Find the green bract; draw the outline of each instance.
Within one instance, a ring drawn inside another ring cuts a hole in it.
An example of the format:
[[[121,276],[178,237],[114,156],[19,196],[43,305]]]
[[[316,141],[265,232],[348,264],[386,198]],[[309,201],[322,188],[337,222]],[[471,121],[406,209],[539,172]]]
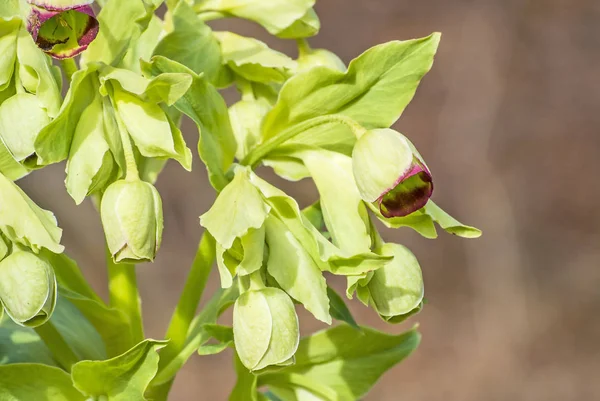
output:
[[[307,40],[321,29],[313,0],[7,0],[0,2],[0,351],[0,400],[145,400],[166,401],[176,374],[192,355],[213,355],[233,348],[237,379],[230,401],[354,401],[362,398],[385,371],[413,352],[421,338],[415,330],[391,336],[360,325],[352,316],[343,297],[334,290],[331,275],[345,276],[347,299],[355,296],[388,323],[398,323],[418,313],[424,306],[424,282],[418,260],[404,245],[383,242],[376,220],[391,228],[410,227],[428,239],[437,237],[436,224],[449,233],[472,239],[482,232],[455,220],[432,201],[432,175],[410,140],[391,128],[407,107],[424,75],[431,69],[441,34],[373,46],[346,65],[333,51],[311,48]],[[163,341],[145,339],[135,263],[155,260],[163,237],[162,198],[154,185],[169,158],[191,171],[192,154],[179,127],[187,117],[197,126],[199,155],[217,196],[212,206],[201,213],[200,223],[205,229],[186,282]],[[62,253],[61,233],[53,214],[39,207],[13,182],[33,171],[66,160],[65,188],[77,205],[91,197],[100,214],[106,245],[109,298],[106,303],[87,282],[76,262]],[[233,17],[255,22],[280,39],[294,39],[298,47],[297,59],[269,47],[265,42],[233,32],[213,30],[211,21]],[[286,180],[311,179],[319,196],[303,209],[295,198],[261,177],[261,163]],[[336,325],[301,339],[296,304],[322,325]],[[221,286],[196,315],[213,263],[217,265]],[[227,103],[219,90],[235,88],[240,96]],[[233,307],[233,325],[221,324],[220,315]],[[68,85],[63,92],[62,75]]]
[[[113,259],[118,262],[153,261],[161,243],[163,226],[162,203],[159,193],[152,184],[141,181],[134,181],[122,180],[114,183],[109,186],[103,196],[101,204],[101,211],[102,223],[105,231],[107,244]]]

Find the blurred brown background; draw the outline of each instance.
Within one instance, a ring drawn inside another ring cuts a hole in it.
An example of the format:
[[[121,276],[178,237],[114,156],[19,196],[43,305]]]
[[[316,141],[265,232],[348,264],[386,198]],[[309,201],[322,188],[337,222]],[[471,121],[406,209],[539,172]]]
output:
[[[436,201],[461,221],[480,227],[485,234],[480,240],[462,240],[442,233],[437,241],[426,240],[408,230],[384,230],[385,240],[406,243],[420,259],[424,274],[429,305],[407,325],[420,322],[424,342],[413,356],[386,374],[366,400],[472,401],[491,400],[600,400],[600,186],[593,172],[600,172],[600,2],[596,0],[484,0],[478,1],[318,0],[317,9],[324,27],[311,44],[336,51],[346,62],[379,42],[424,36],[435,30],[444,33],[434,67],[396,127],[414,141],[434,172]],[[196,158],[195,170],[190,174],[170,162],[157,184],[164,200],[166,223],[163,246],[156,262],[138,268],[148,336],[162,337],[201,233],[197,217],[209,208],[214,198],[203,167]],[[20,183],[42,206],[55,211],[64,230],[64,243],[101,294],[107,294],[103,258],[103,237],[99,220],[90,201],[76,208],[62,186],[64,166],[59,164],[32,175]],[[199,400],[225,400],[234,382],[230,353],[209,357],[193,357],[178,377],[171,399],[176,401]],[[398,333],[408,326],[385,326],[372,311],[353,301],[351,307],[360,322]],[[312,182],[283,185],[304,206],[317,199]],[[237,21],[223,21],[214,26],[267,39],[260,27]],[[300,312],[304,333],[321,327],[307,313]],[[269,44],[294,56],[294,44],[269,40]],[[184,127],[190,148],[195,148],[196,130],[189,124]],[[208,294],[218,285],[217,277],[211,277]],[[270,171],[261,170],[270,179]]]

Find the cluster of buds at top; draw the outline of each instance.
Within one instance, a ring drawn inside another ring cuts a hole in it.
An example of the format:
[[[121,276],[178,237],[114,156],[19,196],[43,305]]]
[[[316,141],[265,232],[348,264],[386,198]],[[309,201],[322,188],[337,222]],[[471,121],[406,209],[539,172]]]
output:
[[[96,37],[99,31],[99,24],[91,4],[95,0],[27,0],[31,5],[31,10],[28,19],[28,29],[38,47],[51,56],[58,59],[71,58],[83,52]]]

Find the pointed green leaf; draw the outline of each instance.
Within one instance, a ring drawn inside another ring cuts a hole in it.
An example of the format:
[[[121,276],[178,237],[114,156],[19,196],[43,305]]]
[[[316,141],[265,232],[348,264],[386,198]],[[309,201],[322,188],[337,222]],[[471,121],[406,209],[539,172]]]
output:
[[[0,52],[3,56],[0,60],[0,89],[3,90],[10,84],[15,67],[15,63],[17,52],[17,39],[21,22],[18,18],[11,19],[2,17],[0,20]],[[0,11],[0,12],[4,11],[4,7]]]
[[[269,138],[289,127],[318,116],[337,114],[352,118],[359,124],[367,128],[388,127],[396,121],[412,98],[421,79],[430,70],[440,37],[438,33],[424,38],[406,41],[394,41],[373,47],[351,62],[346,73],[336,71],[323,67],[317,67],[295,76],[286,83],[282,89],[277,103],[265,119],[263,126],[263,136]]]
[[[109,401],[144,400],[144,393],[150,382],[157,372],[159,355],[156,351],[166,345],[165,341],[145,340],[123,354],[111,359],[102,361],[81,361],[72,366],[72,378],[74,386],[88,397],[96,398],[101,397]]]
[[[342,298],[332,288],[328,286],[327,289],[327,293],[329,300],[330,307],[329,312],[332,317],[337,320],[342,321],[348,324],[354,328],[360,331],[360,328],[354,319],[350,311]]]
[[[84,401],[85,397],[74,388],[69,374],[58,368],[45,365],[28,363],[0,366],[0,399],[10,401],[24,400],[49,401]]]
[[[382,375],[387,370],[405,358],[417,348],[421,336],[414,330],[398,335],[389,335],[364,327],[359,331],[347,325],[341,325],[302,339],[296,355],[296,364],[276,372],[259,376],[259,385],[267,385],[274,394],[285,401],[329,400],[354,401],[364,396]]]

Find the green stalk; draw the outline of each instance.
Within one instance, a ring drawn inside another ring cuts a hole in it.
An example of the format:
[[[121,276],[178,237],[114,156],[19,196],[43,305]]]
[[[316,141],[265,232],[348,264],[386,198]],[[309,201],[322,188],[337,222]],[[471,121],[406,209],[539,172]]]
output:
[[[170,341],[160,354],[159,367],[159,371],[169,364],[181,351],[184,347],[191,324],[203,293],[215,258],[215,240],[206,230],[202,236],[194,259],[183,290],[170,322],[166,335]],[[173,379],[152,389],[152,397],[155,401],[166,400],[173,382]]]
[[[284,130],[280,133],[274,136],[255,148],[241,161],[241,165],[246,165],[254,167],[266,156],[280,145],[298,135],[308,130],[321,125],[332,123],[339,123],[347,125],[358,138],[367,130],[351,118],[341,115],[326,115],[313,118],[294,125]]]
[[[126,263],[114,263],[111,254],[107,247],[107,265],[109,284],[109,304],[123,312],[129,319],[131,327],[134,344],[136,344],[144,339],[144,335],[141,308],[141,303],[138,291],[136,278],[135,265]]]
[[[72,77],[74,73],[78,71],[78,68],[74,59],[72,58],[67,58],[69,59],[64,59],[60,60],[60,64],[63,70],[68,81],[71,82]]]
[[[51,319],[42,325],[35,328],[35,332],[39,335],[52,354],[54,358],[62,368],[69,372],[70,372],[73,364],[77,363],[79,359],[75,354],[63,337],[53,324]]]

